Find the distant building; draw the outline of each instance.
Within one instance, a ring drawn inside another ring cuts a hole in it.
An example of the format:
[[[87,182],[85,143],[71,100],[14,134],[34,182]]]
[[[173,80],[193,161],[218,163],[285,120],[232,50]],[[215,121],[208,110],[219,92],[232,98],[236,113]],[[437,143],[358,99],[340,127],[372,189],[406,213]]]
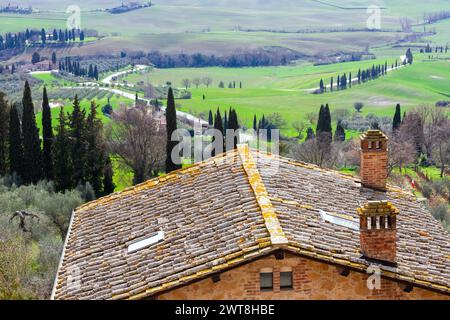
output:
[[[119,14],[127,12],[144,8],[151,7],[153,3],[149,2],[145,4],[144,4],[137,2],[131,2],[127,3],[122,3],[121,6],[108,9],[107,10],[109,13],[114,14]]]
[[[33,9],[31,6],[27,7],[19,7],[17,4],[16,6],[9,4],[5,6],[0,6],[0,13],[6,13],[25,14],[29,14],[33,13]]]
[[[34,64],[27,64],[20,66],[20,71],[24,73],[34,72],[39,71],[49,71],[53,70],[53,64],[48,60],[43,60],[45,61],[41,61]]]
[[[386,183],[387,171],[387,139],[381,131],[372,130],[361,136],[361,179],[274,155],[251,150],[245,145],[240,145],[238,149],[81,206],[73,214],[52,295],[52,299],[189,299],[363,299],[450,299],[450,235],[412,194]]]

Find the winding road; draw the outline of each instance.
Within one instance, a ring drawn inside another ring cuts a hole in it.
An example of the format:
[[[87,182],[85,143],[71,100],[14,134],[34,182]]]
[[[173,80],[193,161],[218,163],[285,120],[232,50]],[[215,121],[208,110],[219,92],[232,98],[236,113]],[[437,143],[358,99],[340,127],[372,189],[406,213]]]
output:
[[[85,89],[87,85],[87,87],[94,87],[99,90],[104,90],[124,97],[135,101],[135,93],[131,93],[120,89],[108,87],[100,87],[99,83],[95,82],[85,82],[84,85],[86,86],[67,86],[62,88],[77,89]],[[209,123],[202,119],[188,113],[177,110],[177,118],[180,120],[193,126],[200,123],[204,127],[208,127]],[[125,70],[123,71],[117,72],[106,77],[99,82],[110,85],[118,85],[112,82],[114,78],[127,73],[132,70]],[[149,67],[148,66],[142,65],[137,65],[134,70],[143,70]],[[149,104],[150,104],[150,99],[139,98]],[[41,73],[50,73],[53,71],[42,71]],[[165,112],[165,105],[160,108]],[[58,107],[60,105],[54,105],[54,107]]]

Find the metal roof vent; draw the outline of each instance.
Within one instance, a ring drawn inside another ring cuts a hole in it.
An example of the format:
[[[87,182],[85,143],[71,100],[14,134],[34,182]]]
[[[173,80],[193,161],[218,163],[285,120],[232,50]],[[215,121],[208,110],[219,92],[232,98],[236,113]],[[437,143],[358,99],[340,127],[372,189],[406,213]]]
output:
[[[165,236],[164,231],[159,231],[157,234],[151,237],[137,242],[130,245],[129,245],[127,253],[132,253],[155,244],[164,240]]]
[[[320,215],[323,221],[327,222],[354,230],[358,231],[359,229],[359,222],[335,215],[332,215],[322,210],[319,210]]]

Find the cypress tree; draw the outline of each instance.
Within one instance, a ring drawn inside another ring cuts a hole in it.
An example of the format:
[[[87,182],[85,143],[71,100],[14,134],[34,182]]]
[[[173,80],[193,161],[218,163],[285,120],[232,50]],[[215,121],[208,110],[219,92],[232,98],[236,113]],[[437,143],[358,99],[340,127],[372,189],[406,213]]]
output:
[[[24,150],[24,164],[23,181],[26,183],[36,183],[43,178],[42,169],[42,165],[41,142],[39,136],[39,131],[37,127],[36,122],[30,87],[28,81],[26,81],[22,101],[23,108],[22,121],[23,144]]]
[[[97,116],[97,107],[94,101],[91,102],[90,112],[87,118],[86,125],[86,138],[87,148],[85,165],[86,178],[85,180],[89,182],[93,188],[97,198],[102,195],[102,180],[104,169],[104,156],[105,150],[102,135],[103,124]]]
[[[320,108],[317,124],[316,128],[316,132],[318,133],[323,131],[324,115],[324,105],[322,104]]]
[[[42,44],[45,44],[46,42],[46,34],[45,29],[42,28],[41,33],[41,38]]]
[[[70,155],[72,163],[72,176],[73,188],[79,184],[83,184],[86,182],[85,177],[85,170],[86,148],[85,133],[86,127],[85,120],[86,116],[85,111],[81,109],[78,99],[78,95],[75,95],[73,106],[73,110],[69,117],[69,129],[70,151]]]
[[[333,77],[331,77],[330,84],[330,91],[333,91]]]
[[[401,108],[400,104],[397,104],[395,114],[393,120],[393,131],[397,130],[400,127],[401,123]]]
[[[331,116],[330,110],[328,104],[327,103],[324,109],[324,117],[323,128],[323,132],[332,133]]]
[[[235,110],[233,109],[231,109],[229,114],[228,129],[236,131],[239,130],[239,126],[237,114]],[[233,145],[233,149],[235,149],[237,148],[238,140],[237,136],[235,136],[234,139]]]
[[[55,65],[56,65],[57,61],[56,53],[54,51],[52,54],[52,64]]]
[[[176,164],[172,161],[172,157],[171,157],[173,149],[176,147],[177,143],[176,141],[172,141],[172,135],[177,129],[177,116],[176,112],[175,101],[172,88],[170,86],[168,93],[167,106],[166,111],[167,133],[166,159],[166,174],[181,168],[181,164]]]
[[[5,96],[3,92],[0,92],[0,175],[5,175],[7,171],[7,149],[8,131],[9,115],[7,102]]]
[[[256,132],[258,128],[257,125],[257,118],[255,113],[253,121],[253,130]]]
[[[412,64],[413,62],[413,56],[410,48],[409,47],[406,53],[406,61],[408,64]]]
[[[51,111],[49,104],[46,87],[45,86],[43,92],[42,113],[42,117],[43,139],[43,166],[44,176],[48,181],[53,180],[53,167],[52,152],[53,148],[52,146],[54,137],[53,134],[52,124]]]
[[[225,135],[226,133],[227,128],[228,130],[228,118],[227,111],[225,111],[224,116],[223,127],[223,131]]]
[[[314,139],[315,137],[315,135],[313,130],[310,126],[307,130],[307,133],[306,140]]]
[[[94,78],[94,73],[92,64],[89,65],[88,73],[88,77],[90,78]]]
[[[328,104],[325,107],[322,105],[320,110],[317,128],[316,133],[319,139],[320,139],[328,145],[331,144],[332,140],[332,136],[331,117],[330,110]]]
[[[346,139],[345,129],[343,128],[341,120],[339,120],[337,124],[336,130],[335,132],[334,141],[337,142],[344,142]]]
[[[24,163],[23,154],[23,142],[21,129],[21,125],[16,105],[11,105],[10,111],[9,128],[9,149],[10,171],[12,174],[16,173],[19,177],[23,176]]]
[[[260,129],[267,129],[268,124],[265,118],[265,115],[263,114],[261,121]]]
[[[115,188],[115,185],[113,181],[113,174],[114,176],[111,160],[109,155],[106,155],[105,163],[104,167],[103,176],[103,195],[106,196],[114,192]]]
[[[219,109],[218,109],[215,116],[214,123],[214,129],[218,130],[221,134],[222,140],[222,146],[224,143],[224,139],[223,141],[224,135],[223,121],[221,115],[221,114]],[[216,150],[214,150],[212,154],[213,156],[217,155]],[[215,137],[213,137],[213,143],[215,143]]]
[[[98,69],[96,64],[94,67],[94,73],[93,75],[94,77],[98,82],[99,78],[99,74]]]
[[[214,121],[212,112],[213,111],[209,110],[209,115],[208,122],[210,126],[213,126],[214,125]]]
[[[64,111],[61,106],[59,117],[59,123],[57,129],[57,135],[56,135],[53,147],[54,167],[54,178],[55,186],[58,191],[62,191],[67,190],[72,188],[71,159],[70,154],[71,152],[69,144],[70,137],[66,129],[67,120]]]

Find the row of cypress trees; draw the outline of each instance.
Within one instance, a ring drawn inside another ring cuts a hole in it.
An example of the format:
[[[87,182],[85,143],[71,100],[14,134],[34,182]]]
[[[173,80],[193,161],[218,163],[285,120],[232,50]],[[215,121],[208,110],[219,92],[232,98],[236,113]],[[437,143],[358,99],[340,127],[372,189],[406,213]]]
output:
[[[84,77],[88,77],[94,79],[98,81],[99,79],[99,73],[97,65],[95,65],[89,64],[89,67],[87,68],[81,66],[79,61],[72,61],[70,57],[66,57],[65,59],[59,62],[59,70],[61,71],[65,71],[71,73],[76,76]]]
[[[387,74],[388,70],[387,60],[384,64],[374,65],[370,68],[364,69],[363,70],[359,69],[357,75],[357,83],[360,84],[372,80],[376,79]],[[329,86],[331,92],[335,90],[344,90],[352,87],[353,82],[352,75],[351,71],[348,76],[348,78],[346,73],[337,76],[336,83],[334,77],[331,77]],[[314,93],[323,93],[327,91],[327,87],[322,78],[319,82],[319,90]],[[395,68],[399,67],[398,66],[398,61],[395,62]],[[390,68],[394,69],[394,63]]]
[[[77,96],[75,96],[72,113],[66,117],[62,107],[59,116],[59,123],[54,134],[50,107],[46,87],[43,92],[42,113],[42,150],[41,146],[41,139],[37,125],[29,83],[26,81],[23,94],[21,118],[16,104],[8,105],[3,93],[0,93],[0,175],[8,174],[17,175],[23,184],[34,184],[41,180],[54,181],[57,191],[63,191],[72,189],[90,183],[97,197],[114,192],[112,165],[103,138],[103,127],[101,121],[97,116],[96,105],[92,101],[89,116],[80,106]]]
[[[225,133],[227,129],[235,129],[235,130],[239,129],[238,119],[237,112],[232,108],[231,107],[228,113],[225,111],[223,120],[222,121],[222,132]],[[211,110],[209,111],[208,122],[211,127],[214,127],[214,124],[217,122],[216,119],[219,115],[220,119],[222,119],[222,117],[219,108],[214,116]]]

